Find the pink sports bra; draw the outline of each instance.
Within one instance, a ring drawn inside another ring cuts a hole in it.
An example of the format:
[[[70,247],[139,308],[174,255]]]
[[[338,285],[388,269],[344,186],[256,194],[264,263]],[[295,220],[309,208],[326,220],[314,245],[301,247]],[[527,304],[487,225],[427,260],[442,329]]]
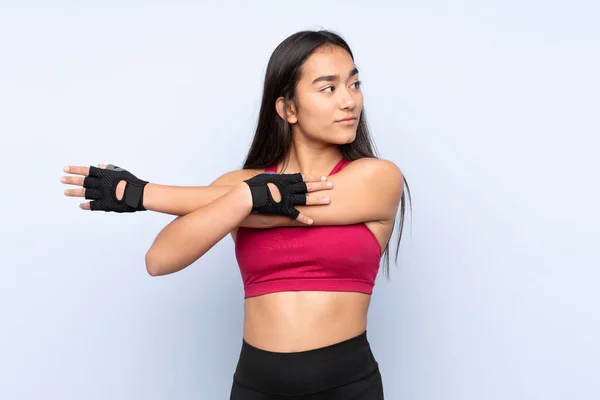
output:
[[[289,291],[347,291],[371,294],[379,268],[381,256],[381,248],[376,237],[364,223],[339,226],[302,226],[259,229],[239,227],[236,235],[235,252],[244,286],[245,298],[276,292]],[[333,175],[351,163],[343,158],[328,175]],[[266,168],[265,172],[277,172],[277,166]]]

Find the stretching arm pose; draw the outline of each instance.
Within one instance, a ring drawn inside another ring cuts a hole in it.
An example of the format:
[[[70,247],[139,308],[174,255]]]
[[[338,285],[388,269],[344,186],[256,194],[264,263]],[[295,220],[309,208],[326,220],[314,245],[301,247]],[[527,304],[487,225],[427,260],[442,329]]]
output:
[[[295,205],[300,214],[295,218],[283,215],[252,213],[252,198],[247,181],[261,172],[253,170],[237,170],[222,175],[209,186],[185,187],[145,183],[138,211],[150,210],[179,216],[160,232],[146,255],[146,266],[149,273],[154,276],[174,273],[192,264],[230,232],[234,237],[237,227],[265,228],[293,226],[300,222],[310,225],[346,225],[364,222],[394,220],[402,189],[402,173],[392,162],[376,159],[362,159],[354,162],[338,174],[330,177],[320,176],[303,176],[307,189],[306,205]],[[66,189],[65,196],[95,198],[85,193],[96,188],[83,187],[86,178],[95,167],[67,166],[64,171],[75,175],[62,177],[61,182],[82,187],[78,189]],[[122,179],[104,190],[113,191],[115,199],[122,202],[129,183],[127,179]],[[280,201],[281,196],[274,184],[268,183],[273,200]],[[95,201],[80,203],[80,209],[92,210]],[[107,165],[101,164],[95,170],[105,169]],[[327,205],[310,209],[310,205]],[[140,181],[133,175],[129,179],[133,181]],[[131,206],[129,211],[137,211]],[[305,214],[310,212],[312,219]]]
[[[88,210],[127,212],[143,211],[149,209],[179,216],[160,232],[146,255],[147,270],[152,276],[169,274],[181,270],[196,261],[225,236],[239,226],[261,228],[273,226],[268,222],[269,214],[283,214],[285,219],[311,224],[313,220],[293,208],[298,204],[321,205],[329,203],[329,199],[313,192],[331,189],[331,183],[326,182],[326,177],[310,177],[297,174],[295,182],[280,182],[281,187],[270,181],[283,176],[266,176],[250,171],[236,174],[246,179],[226,184],[215,183],[206,187],[183,187],[151,184],[116,166],[99,165],[95,167],[67,166],[64,171],[75,175],[61,177],[61,182],[82,187],[78,189],[67,189],[64,195],[95,200],[79,204],[81,209]],[[280,189],[285,189],[284,196],[280,194]],[[289,181],[291,173],[284,176]],[[268,188],[266,193],[259,188]],[[273,201],[269,206],[269,199]]]
[[[389,243],[400,204],[399,246],[404,222],[405,188],[410,200],[410,191],[401,171],[394,163],[378,158],[366,123],[361,86],[352,50],[340,36],[328,31],[302,31],[290,36],[274,50],[266,70],[262,101],[253,141],[241,169],[223,174],[207,186],[186,187],[151,184],[113,166],[70,167],[63,183],[81,186],[66,192],[67,196],[84,197],[93,201],[80,204],[82,209],[122,212],[150,210],[178,216],[159,233],[146,254],[146,266],[151,275],[165,275],[184,269],[203,255],[229,233],[234,240],[236,256],[244,286],[244,339],[231,393],[231,400],[249,399],[265,400],[313,393],[319,398],[383,400],[383,390],[377,363],[366,340],[367,312],[383,254],[389,262]]]

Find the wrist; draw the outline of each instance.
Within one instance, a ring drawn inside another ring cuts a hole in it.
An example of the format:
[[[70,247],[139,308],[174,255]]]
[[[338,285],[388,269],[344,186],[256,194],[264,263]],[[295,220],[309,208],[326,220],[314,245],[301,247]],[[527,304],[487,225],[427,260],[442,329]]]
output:
[[[159,185],[149,183],[145,185],[143,194],[142,199],[142,206],[147,210],[153,210],[154,199],[156,194],[156,190]]]
[[[234,186],[231,192],[235,194],[239,200],[240,205],[247,214],[251,214],[253,206],[253,201],[252,196],[249,185],[244,182],[240,182]]]

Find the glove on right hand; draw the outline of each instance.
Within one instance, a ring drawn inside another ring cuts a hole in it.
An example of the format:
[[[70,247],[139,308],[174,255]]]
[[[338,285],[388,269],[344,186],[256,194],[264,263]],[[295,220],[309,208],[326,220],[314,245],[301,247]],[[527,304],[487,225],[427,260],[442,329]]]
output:
[[[295,220],[300,213],[293,205],[306,205],[306,200],[307,186],[302,177],[302,173],[288,174],[277,174],[273,172],[265,172],[245,181],[249,186],[251,191],[253,202],[252,212],[257,213],[283,215]],[[273,183],[278,189],[281,195],[281,201],[277,202],[274,200],[267,185],[269,183]]]
[[[90,210],[95,211],[111,211],[121,213],[126,212],[145,211],[143,204],[143,194],[145,186],[148,182],[138,178],[126,170],[111,164],[105,168],[89,167],[89,174],[84,180],[83,186],[85,189],[85,199],[94,199],[90,203]],[[116,196],[116,190],[118,183],[123,180],[127,181],[122,199],[118,200]]]

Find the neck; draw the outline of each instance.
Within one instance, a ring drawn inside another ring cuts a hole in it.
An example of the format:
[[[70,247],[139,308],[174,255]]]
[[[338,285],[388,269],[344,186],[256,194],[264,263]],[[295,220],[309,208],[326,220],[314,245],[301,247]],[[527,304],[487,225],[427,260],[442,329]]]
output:
[[[342,153],[338,145],[319,143],[321,144],[309,143],[294,138],[291,148],[279,169],[284,173],[295,173],[299,172],[305,175],[314,176],[328,175],[342,157]]]

